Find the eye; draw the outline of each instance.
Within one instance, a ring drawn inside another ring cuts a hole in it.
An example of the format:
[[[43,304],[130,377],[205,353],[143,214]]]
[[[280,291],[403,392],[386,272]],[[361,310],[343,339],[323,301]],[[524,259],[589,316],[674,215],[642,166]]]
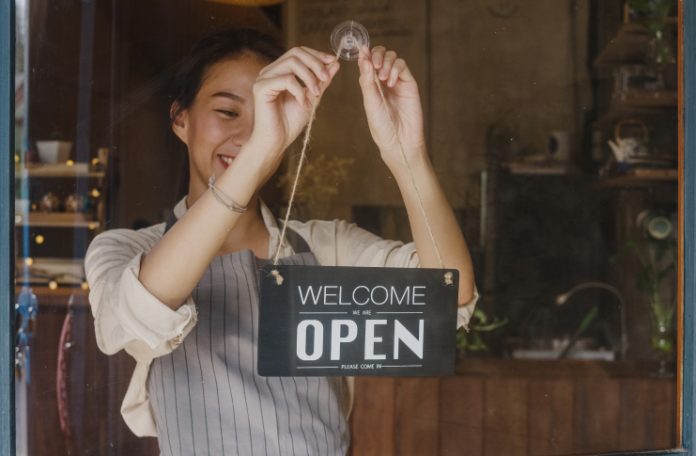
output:
[[[215,111],[221,114],[226,117],[231,118],[235,118],[239,116],[239,113],[235,111],[233,111],[222,109],[216,109]]]

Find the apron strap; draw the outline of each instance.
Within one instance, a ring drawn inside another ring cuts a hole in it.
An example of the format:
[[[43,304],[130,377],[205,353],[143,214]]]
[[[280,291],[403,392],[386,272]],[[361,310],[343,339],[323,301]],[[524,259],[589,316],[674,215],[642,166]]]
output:
[[[288,227],[286,227],[286,232],[285,237],[295,253],[295,254],[306,253],[311,253],[311,250],[306,240],[295,231]]]
[[[175,215],[173,210],[172,210],[167,218],[164,233],[168,232],[171,227],[176,223],[177,219]]]
[[[286,230],[286,239],[296,254],[305,253],[310,253],[311,249],[305,239],[292,229],[288,227]],[[167,218],[164,233],[166,233],[177,222],[177,218],[172,210]]]

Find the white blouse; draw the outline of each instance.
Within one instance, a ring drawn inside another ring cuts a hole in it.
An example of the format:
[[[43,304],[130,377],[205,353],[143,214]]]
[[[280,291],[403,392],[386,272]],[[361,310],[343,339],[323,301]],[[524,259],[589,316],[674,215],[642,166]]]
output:
[[[95,330],[98,347],[106,354],[113,354],[123,349],[136,360],[136,366],[121,407],[121,413],[127,425],[137,436],[156,436],[157,432],[146,386],[150,364],[154,358],[170,353],[179,345],[195,325],[197,318],[195,302],[190,296],[179,309],[174,311],[151,294],[138,279],[141,259],[163,236],[165,224],[161,223],[141,230],[115,229],[100,234],[91,242],[85,258],[85,270],[90,289],[89,300],[95,321]],[[313,220],[308,222],[289,221],[288,226],[305,239],[320,264],[327,266],[417,267],[419,263],[414,243],[385,240],[348,222],[338,220],[328,221]],[[270,234],[269,257],[273,256],[277,247],[279,231],[275,218],[265,204],[261,203],[261,215]],[[466,326],[474,310],[478,297],[476,292],[474,298],[458,310],[457,327]],[[186,211],[185,197],[174,208],[175,217],[181,218]],[[292,248],[284,242],[280,256],[292,255]]]

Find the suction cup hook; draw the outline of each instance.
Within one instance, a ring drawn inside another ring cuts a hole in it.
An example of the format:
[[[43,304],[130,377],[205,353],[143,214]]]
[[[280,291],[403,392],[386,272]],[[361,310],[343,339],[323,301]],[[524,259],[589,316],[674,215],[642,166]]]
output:
[[[333,30],[331,34],[330,40],[333,51],[341,58],[348,61],[357,60],[361,46],[370,46],[369,35],[364,26],[354,21],[350,20],[338,24]]]

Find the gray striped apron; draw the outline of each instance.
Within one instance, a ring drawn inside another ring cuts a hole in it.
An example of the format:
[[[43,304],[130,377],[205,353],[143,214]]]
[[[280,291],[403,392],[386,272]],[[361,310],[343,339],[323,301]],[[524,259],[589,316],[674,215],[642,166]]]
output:
[[[155,359],[151,365],[147,385],[150,401],[157,426],[159,446],[162,455],[343,455],[348,451],[349,431],[341,407],[343,383],[341,377],[261,377],[256,373],[259,302],[258,293],[258,269],[270,261],[256,258],[252,251],[244,250],[214,258],[193,292],[198,312],[198,324],[172,353]],[[318,264],[305,241],[297,233],[288,231],[287,239],[296,254],[279,260],[281,264]],[[173,213],[167,221],[165,232],[176,222]]]

